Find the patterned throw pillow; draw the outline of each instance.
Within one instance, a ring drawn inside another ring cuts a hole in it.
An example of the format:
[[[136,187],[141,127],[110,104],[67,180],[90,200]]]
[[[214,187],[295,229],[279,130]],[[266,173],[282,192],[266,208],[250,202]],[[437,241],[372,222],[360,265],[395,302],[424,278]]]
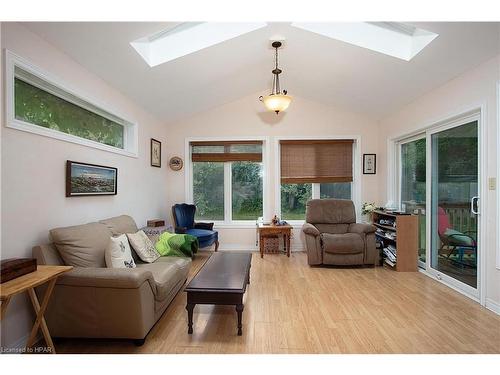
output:
[[[126,235],[123,234],[117,237],[111,237],[108,246],[105,251],[105,256],[106,266],[109,268],[136,268],[136,265],[132,257],[132,255],[128,240]]]
[[[161,256],[158,252],[152,242],[144,232],[141,230],[135,233],[127,234],[129,240],[132,247],[135,251],[141,260],[147,263],[151,263],[157,260]]]

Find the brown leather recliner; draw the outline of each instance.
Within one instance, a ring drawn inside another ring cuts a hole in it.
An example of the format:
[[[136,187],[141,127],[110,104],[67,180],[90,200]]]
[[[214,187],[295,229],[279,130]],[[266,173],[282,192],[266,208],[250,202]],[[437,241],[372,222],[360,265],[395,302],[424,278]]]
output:
[[[375,265],[378,255],[375,244],[375,226],[368,224],[356,223],[355,211],[353,202],[349,200],[329,199],[312,199],[307,202],[306,209],[306,221],[302,229],[305,235],[306,247],[309,265],[318,265],[322,264],[335,265]]]

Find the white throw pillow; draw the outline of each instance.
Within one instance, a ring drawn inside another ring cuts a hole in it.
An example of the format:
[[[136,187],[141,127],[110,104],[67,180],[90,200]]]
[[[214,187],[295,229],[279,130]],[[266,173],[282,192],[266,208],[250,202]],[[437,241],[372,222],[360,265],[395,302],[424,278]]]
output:
[[[117,237],[111,237],[108,246],[105,251],[105,256],[106,266],[109,268],[136,268],[136,265],[132,257],[131,251],[127,237],[125,234],[123,234]]]
[[[141,260],[148,263],[152,263],[160,257],[160,255],[156,249],[152,242],[144,232],[145,231],[140,230],[139,232],[127,234],[128,239],[132,247],[135,251]]]

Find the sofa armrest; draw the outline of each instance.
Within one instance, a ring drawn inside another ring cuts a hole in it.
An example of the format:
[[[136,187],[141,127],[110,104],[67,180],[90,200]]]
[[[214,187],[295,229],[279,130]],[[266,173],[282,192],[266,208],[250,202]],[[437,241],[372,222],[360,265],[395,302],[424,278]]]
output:
[[[214,231],[213,230],[214,223],[209,223],[199,222],[194,224],[194,228],[198,229],[202,229]]]
[[[60,276],[57,281],[57,285],[88,287],[103,288],[134,289],[140,287],[145,281],[149,282],[154,291],[155,283],[152,274],[150,271],[139,268],[129,269],[131,268],[95,268],[77,267],[72,270]]]
[[[302,227],[302,231],[306,234],[316,236],[320,235],[320,231],[313,225],[309,223],[304,223]]]
[[[357,223],[353,223],[349,225],[348,232],[352,233],[365,234],[372,233],[376,231],[376,227],[370,224]]]
[[[187,228],[185,227],[175,227],[174,233],[175,232],[177,234],[185,234],[187,232]]]

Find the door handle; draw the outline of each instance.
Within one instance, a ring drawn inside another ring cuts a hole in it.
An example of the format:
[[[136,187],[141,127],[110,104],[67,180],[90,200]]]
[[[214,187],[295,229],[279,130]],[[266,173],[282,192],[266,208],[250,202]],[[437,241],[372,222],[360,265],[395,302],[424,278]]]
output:
[[[471,198],[471,206],[470,208],[472,213],[476,215],[479,215],[478,209],[474,208],[477,207],[478,207],[479,196],[475,196]]]

